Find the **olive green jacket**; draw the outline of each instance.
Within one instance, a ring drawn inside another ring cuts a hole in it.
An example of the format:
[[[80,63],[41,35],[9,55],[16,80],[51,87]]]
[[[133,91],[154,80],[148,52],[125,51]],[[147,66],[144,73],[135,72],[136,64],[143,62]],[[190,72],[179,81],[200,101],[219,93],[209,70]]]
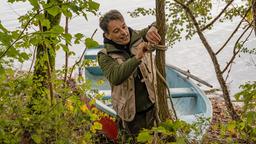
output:
[[[135,92],[134,77],[136,69],[139,68],[142,74],[146,87],[148,91],[150,101],[155,104],[155,94],[156,90],[154,90],[155,78],[156,78],[155,73],[156,72],[152,72],[152,67],[154,71],[154,65],[155,64],[151,65],[150,53],[146,53],[142,59],[143,60],[137,60],[134,56],[132,57],[127,53],[122,50],[118,49],[113,45],[109,44],[104,44],[105,48],[98,53],[98,61],[101,68],[104,74],[109,81],[111,85],[112,91],[111,91],[113,107],[114,109],[121,118],[126,121],[132,121],[136,113],[135,98]],[[130,45],[129,47],[133,55],[136,55],[136,47],[139,43],[143,41],[142,37],[145,36],[148,29],[144,29],[143,31],[132,31],[132,35]]]

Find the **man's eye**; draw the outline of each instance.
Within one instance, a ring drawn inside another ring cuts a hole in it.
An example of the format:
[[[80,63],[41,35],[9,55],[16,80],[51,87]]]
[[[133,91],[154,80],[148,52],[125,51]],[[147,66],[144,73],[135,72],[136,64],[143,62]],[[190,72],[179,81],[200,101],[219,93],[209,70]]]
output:
[[[119,30],[116,30],[112,32],[117,33],[118,33]]]

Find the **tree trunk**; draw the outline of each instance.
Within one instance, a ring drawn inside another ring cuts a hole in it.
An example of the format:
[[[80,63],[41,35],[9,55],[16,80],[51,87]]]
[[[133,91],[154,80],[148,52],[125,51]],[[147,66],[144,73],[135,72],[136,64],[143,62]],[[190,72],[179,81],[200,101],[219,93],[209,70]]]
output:
[[[159,117],[161,121],[165,121],[167,119],[171,118],[171,116],[168,107],[167,98],[167,94],[166,87],[161,79],[157,75],[157,91],[159,110]],[[165,24],[165,0],[156,0],[156,21],[158,29],[158,31],[161,37],[161,41],[160,43],[161,45],[165,45],[165,37],[166,33]],[[156,66],[159,71],[166,80],[165,63],[165,51],[157,50],[156,51]]]
[[[52,43],[50,47],[48,47],[43,43],[41,43],[37,45],[36,60],[34,68],[33,80],[36,86],[33,96],[33,98],[39,98],[43,96],[48,96],[48,88],[50,92],[50,98],[49,98],[52,102],[53,98],[53,85],[51,81],[52,76],[52,72],[54,72],[55,68],[55,60],[56,54],[55,45],[53,44]],[[53,27],[57,25],[59,25],[61,17],[61,13],[60,13],[55,16],[50,15],[46,10],[45,12],[45,18],[49,20],[50,22],[50,29]],[[40,31],[47,31],[50,30],[45,27],[42,27],[39,23]],[[52,38],[48,40],[53,42],[53,38]],[[51,0],[48,0],[47,3],[50,3]],[[60,0],[59,3],[60,4],[61,4]]]

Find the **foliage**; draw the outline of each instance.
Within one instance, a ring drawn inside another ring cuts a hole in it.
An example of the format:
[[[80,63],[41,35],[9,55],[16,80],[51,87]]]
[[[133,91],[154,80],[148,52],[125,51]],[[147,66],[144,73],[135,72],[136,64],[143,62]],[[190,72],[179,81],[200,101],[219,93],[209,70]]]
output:
[[[78,33],[74,34],[66,33],[64,31],[64,26],[56,25],[56,26],[47,19],[46,12],[52,17],[54,17],[58,14],[61,13],[70,19],[76,15],[82,15],[87,20],[87,13],[96,13],[99,8],[99,4],[91,0],[88,1],[78,0],[71,1],[67,0],[59,2],[58,0],[51,0],[47,1],[41,0],[9,0],[10,3],[14,3],[20,1],[30,3],[32,7],[26,14],[18,18],[21,25],[19,30],[11,31],[7,29],[0,23],[0,57],[1,61],[3,61],[2,57],[6,57],[4,61],[8,58],[9,59],[17,59],[21,62],[23,62],[29,58],[30,54],[21,51],[21,49],[27,48],[36,47],[40,44],[45,44],[48,48],[52,48],[52,46],[55,46],[57,50],[61,48],[70,55],[75,53],[70,51],[65,43],[67,43],[69,47],[74,39],[74,44],[84,43],[94,41],[89,38],[85,38],[84,34]],[[44,32],[35,27],[44,27]],[[0,62],[0,68],[4,67],[4,63]],[[36,29],[34,33],[31,28]]]
[[[37,62],[47,67],[40,67],[41,71],[51,69],[44,64],[46,62],[55,63],[56,50],[62,49],[70,55],[75,54],[68,49],[70,45],[84,43],[87,48],[94,47],[98,43],[80,33],[74,34],[65,32],[65,28],[59,24],[61,14],[71,19],[76,15],[82,15],[87,21],[87,14],[92,13],[96,15],[100,5],[92,0],[85,1],[83,0],[75,0],[71,1],[67,0],[8,0],[9,3],[21,2],[25,2],[31,5],[31,9],[28,10],[26,14],[19,17],[20,27],[13,31],[6,29],[0,22],[0,95],[0,143],[82,143],[95,141],[98,138],[96,132],[101,129],[101,124],[96,121],[104,114],[98,112],[95,108],[89,108],[93,103],[85,105],[85,101],[81,101],[82,96],[91,97],[98,95],[96,91],[91,91],[89,83],[83,80],[78,86],[71,80],[68,81],[69,86],[62,80],[63,70],[52,71],[51,76],[48,72],[48,77],[37,77],[40,80],[46,81],[52,85],[43,86],[42,83],[37,83],[31,73],[15,71],[11,70],[14,61],[24,62],[30,58],[31,54],[23,51],[27,49],[35,47],[38,49],[43,48],[47,49],[40,58],[37,56]],[[35,90],[40,92],[35,96]],[[52,68],[56,67],[53,63]],[[50,94],[53,98],[49,99]],[[51,61],[50,57],[54,57]]]
[[[193,24],[188,16],[188,15],[179,4],[174,1],[170,1],[166,0],[166,4],[165,6],[166,10],[167,28],[167,41],[170,46],[172,46],[183,38],[187,39],[191,39],[196,33],[196,31]],[[182,0],[178,0],[181,2],[185,4],[192,10],[193,10],[193,14],[195,17],[198,23],[200,28],[203,28],[214,19],[212,11],[212,6],[213,8],[214,1],[204,0],[190,1]],[[225,11],[224,12],[224,16],[219,19],[220,22],[231,21],[236,17],[238,16],[243,17],[247,10],[249,5],[250,5],[250,1],[245,0],[242,4],[240,4],[235,6],[233,5]],[[155,15],[155,9],[149,8],[150,9],[140,8],[136,8],[133,12],[129,12],[132,17],[137,17],[141,15],[143,16],[148,15]],[[252,14],[250,11],[246,18],[249,22],[252,21]],[[218,1],[218,3],[227,3],[231,1],[229,0],[220,0],[222,1]],[[214,25],[210,25],[207,29],[211,29]]]
[[[256,81],[252,81],[254,82],[249,82],[241,86],[242,90],[242,91],[236,94],[235,97],[238,102],[241,102],[240,112],[241,118],[241,120],[237,121],[229,121],[226,123],[218,123],[214,126],[216,130],[217,129],[220,129],[220,138],[222,139],[222,143],[226,142],[229,143],[255,143],[256,141],[256,110],[255,112],[256,106]]]
[[[89,109],[90,105],[94,102],[86,105],[84,101],[81,101],[81,96],[85,92],[89,95],[93,96],[99,94],[89,90],[89,85],[85,83],[74,89],[70,87],[62,88],[62,80],[55,80],[54,83],[56,87],[56,104],[52,106],[46,98],[42,98],[32,101],[35,102],[33,110],[30,108],[33,89],[33,82],[31,74],[23,73],[18,74],[10,69],[7,69],[8,74],[0,75],[0,117],[0,143],[16,143],[30,141],[37,143],[83,143],[93,141],[96,139],[96,131],[101,129],[101,124],[96,121],[104,114],[98,112],[95,108]],[[30,135],[32,139],[29,140]]]
[[[174,121],[168,120],[164,122],[160,123],[158,127],[154,127],[151,129],[143,129],[139,134],[137,137],[137,141],[141,143],[152,143],[153,141],[157,141],[157,143],[171,143],[169,142],[180,144],[184,144],[189,142],[193,143],[197,143],[200,142],[202,135],[206,129],[209,124],[209,119],[206,119],[202,117],[198,117],[196,122],[189,124],[181,120]]]
[[[142,130],[139,134],[137,138],[137,141],[141,143],[152,143],[155,137],[154,135],[156,132],[157,136],[157,143],[162,143],[173,142],[175,141],[181,143],[185,143],[185,142],[187,139],[187,137],[186,137],[191,130],[191,126],[183,121],[180,121],[178,120],[174,122],[170,120],[167,120],[159,125],[158,127],[154,127],[151,129],[150,130],[146,129]],[[182,130],[183,135],[180,135],[180,133]]]
[[[182,8],[180,5],[173,1],[166,1],[166,9],[167,27],[167,41],[170,46],[172,46],[176,42],[181,40],[184,34],[186,39],[190,39],[195,33],[196,32],[193,27],[193,24],[187,18],[187,14]],[[194,10],[194,12],[195,16],[199,18],[199,23],[203,25],[204,24],[209,20],[212,18],[210,11],[212,7],[212,5],[211,1],[205,0],[201,1],[194,1],[194,2],[190,4],[190,8]],[[155,15],[155,9],[150,9],[138,8],[131,12],[130,11],[130,15],[133,17],[139,16],[140,14],[145,15]],[[184,31],[185,32],[187,33],[185,35]]]
[[[253,142],[254,144],[256,141],[256,110],[255,112],[256,106],[256,81],[252,81],[254,82],[245,83],[247,84],[241,86],[242,90],[241,92],[237,93],[235,97],[236,97],[237,100],[242,102],[243,104],[241,115],[242,116],[242,120],[236,124],[236,130],[239,134],[241,138],[245,139],[247,143]]]

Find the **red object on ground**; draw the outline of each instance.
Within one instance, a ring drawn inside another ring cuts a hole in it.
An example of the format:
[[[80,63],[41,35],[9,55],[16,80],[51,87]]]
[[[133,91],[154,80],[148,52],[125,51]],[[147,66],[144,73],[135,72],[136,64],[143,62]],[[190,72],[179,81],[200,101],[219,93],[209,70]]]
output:
[[[118,129],[115,121],[108,117],[102,117],[98,122],[102,124],[102,128],[101,133],[102,133],[109,139],[116,143],[117,143],[118,137]],[[81,98],[81,100],[85,103],[88,108],[89,109],[91,109],[96,106],[93,105],[91,107],[89,104],[90,99],[85,97]]]
[[[102,130],[101,130],[106,137],[116,142],[117,142],[118,136],[118,129],[116,123],[117,122],[115,122],[111,119],[108,117],[104,117],[100,119],[99,122],[100,123],[102,124]]]

